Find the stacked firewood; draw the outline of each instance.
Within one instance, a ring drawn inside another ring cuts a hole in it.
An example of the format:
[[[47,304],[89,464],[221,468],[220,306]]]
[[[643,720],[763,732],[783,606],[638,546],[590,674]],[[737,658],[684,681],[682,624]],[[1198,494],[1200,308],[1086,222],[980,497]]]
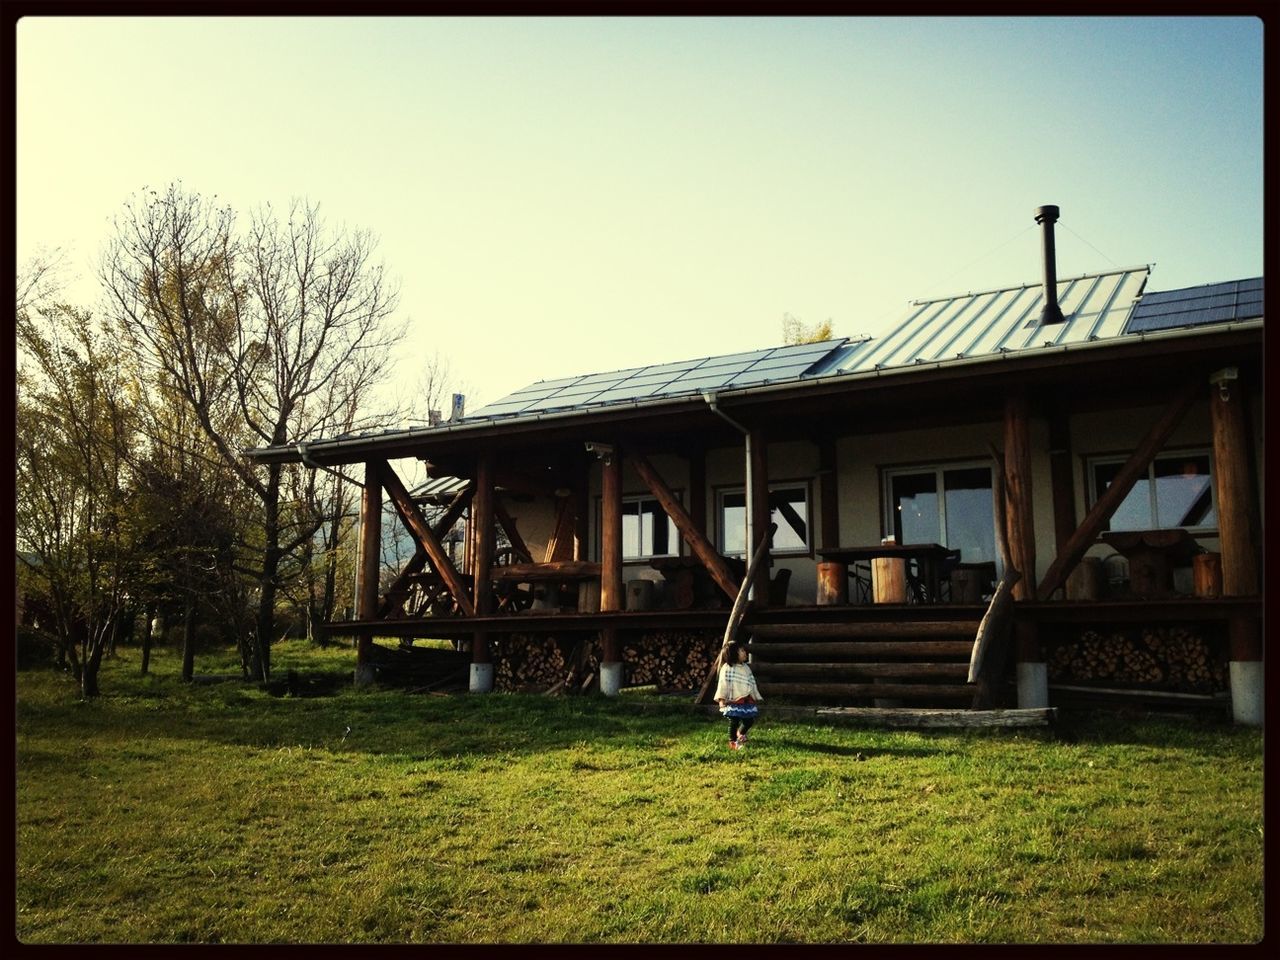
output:
[[[538,636],[512,635],[493,652],[495,689],[501,691],[525,691],[538,688],[546,688],[563,679],[567,669],[567,653],[557,638],[545,635]]]
[[[1205,692],[1226,687],[1226,666],[1212,652],[1204,637],[1188,626],[1148,627],[1136,631],[1084,629],[1076,640],[1059,643],[1050,655],[1048,666],[1051,679],[1058,681],[1098,682],[1190,692]]]
[[[635,640],[624,644],[622,654],[625,665],[625,681],[629,686],[656,685],[659,689],[690,690],[699,688],[709,670],[720,645],[720,636],[693,631],[660,630],[646,633]]]

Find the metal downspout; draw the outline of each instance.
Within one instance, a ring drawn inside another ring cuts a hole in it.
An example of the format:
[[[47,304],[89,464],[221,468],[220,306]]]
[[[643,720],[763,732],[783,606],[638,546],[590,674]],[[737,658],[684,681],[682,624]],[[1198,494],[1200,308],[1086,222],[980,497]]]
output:
[[[752,465],[752,440],[750,431],[719,408],[717,404],[717,394],[713,391],[703,391],[702,396],[712,411],[744,435],[745,459],[745,472],[744,502],[746,556],[749,560],[754,548],[752,507],[754,479]],[[754,599],[754,583],[748,587],[748,599]]]

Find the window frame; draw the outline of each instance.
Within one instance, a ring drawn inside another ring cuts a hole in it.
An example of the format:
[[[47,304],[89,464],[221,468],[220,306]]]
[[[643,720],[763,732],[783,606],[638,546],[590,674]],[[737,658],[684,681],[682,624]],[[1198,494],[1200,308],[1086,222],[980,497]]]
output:
[[[624,516],[628,504],[651,502],[657,505],[657,512],[666,520],[675,543],[675,551],[661,554],[648,553],[631,556],[623,555],[623,563],[642,563],[652,559],[684,556],[684,539],[675,523],[662,507],[660,501],[649,492],[624,493],[621,498]],[[595,525],[594,548],[597,561],[602,558],[603,496],[597,494],[594,498],[595,504]],[[672,489],[675,499],[683,505],[684,501],[683,488]]]
[[[995,481],[994,466],[990,457],[929,461],[911,464],[880,465],[881,529],[882,538],[893,534],[895,530],[894,520],[893,479],[898,476],[934,473],[938,503],[938,516],[939,528],[935,542],[948,547],[946,533],[947,529],[945,483],[944,473],[950,470],[987,469],[993,486]],[[993,514],[993,538],[997,543],[993,554],[998,577],[1004,574],[994,525],[995,519]]]
[[[1218,523],[1217,484],[1213,468],[1213,453],[1211,448],[1198,446],[1162,450],[1154,456],[1147,466],[1144,478],[1148,488],[1149,506],[1153,529],[1182,529],[1194,536],[1217,536],[1219,531]],[[1208,461],[1211,508],[1215,521],[1214,526],[1193,526],[1171,527],[1162,524],[1158,515],[1157,490],[1154,473],[1157,461],[1177,459],[1188,457],[1206,457]],[[1097,488],[1096,470],[1098,466],[1123,465],[1132,454],[1120,452],[1115,454],[1105,453],[1083,455],[1086,484],[1087,509],[1092,509],[1097,502],[1100,492]],[[1110,519],[1102,532],[1111,532]]]
[[[783,489],[801,488],[804,492],[804,518],[806,526],[805,545],[803,549],[781,550],[770,549],[770,556],[781,558],[813,557],[815,549],[814,535],[813,480],[807,476],[793,479],[772,481],[767,485],[770,493]],[[729,493],[741,493],[745,497],[745,483],[713,485],[714,531],[714,546],[722,556],[746,558],[746,552],[726,552],[724,542],[723,496]]]

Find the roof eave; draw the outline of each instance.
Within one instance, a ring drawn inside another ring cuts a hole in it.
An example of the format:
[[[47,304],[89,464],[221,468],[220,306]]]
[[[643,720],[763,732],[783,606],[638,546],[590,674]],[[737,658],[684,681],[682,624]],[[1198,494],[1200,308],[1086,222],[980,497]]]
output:
[[[691,396],[645,401],[639,400],[593,408],[581,408],[495,420],[482,420],[397,431],[371,436],[305,442],[306,459],[330,463],[353,462],[344,458],[361,453],[373,454],[390,446],[400,447],[415,440],[436,441],[454,437],[469,438],[535,428],[642,415],[670,408],[702,409],[706,393],[727,401],[783,394],[796,394],[868,380],[902,380],[928,373],[967,373],[971,368],[983,366],[998,369],[1052,357],[1071,357],[1145,344],[1157,344],[1205,338],[1240,332],[1262,332],[1264,321],[1260,318],[1208,326],[1134,333],[1092,341],[1025,348],[997,354],[959,357],[870,370],[828,374],[803,380],[710,391]],[[244,449],[240,455],[259,464],[303,462],[298,445]]]

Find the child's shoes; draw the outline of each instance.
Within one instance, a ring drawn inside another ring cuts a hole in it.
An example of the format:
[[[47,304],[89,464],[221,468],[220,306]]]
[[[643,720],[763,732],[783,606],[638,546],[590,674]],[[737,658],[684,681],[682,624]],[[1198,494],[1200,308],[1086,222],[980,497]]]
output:
[[[740,749],[741,745],[738,740],[729,740],[728,745],[730,749],[736,750]]]

